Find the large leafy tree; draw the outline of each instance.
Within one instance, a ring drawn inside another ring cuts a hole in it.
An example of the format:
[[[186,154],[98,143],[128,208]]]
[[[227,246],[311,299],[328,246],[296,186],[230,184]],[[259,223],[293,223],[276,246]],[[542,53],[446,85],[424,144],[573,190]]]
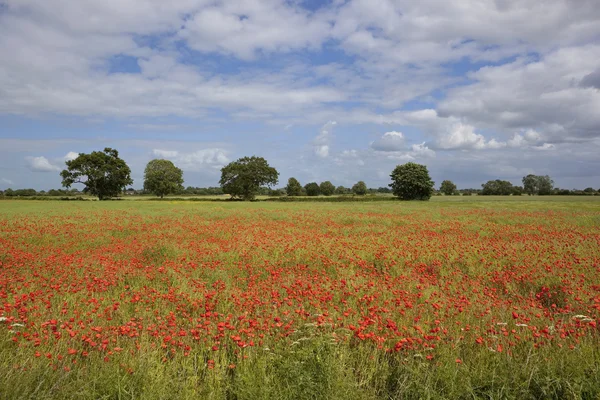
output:
[[[544,176],[539,176],[530,174],[522,178],[524,191],[529,195],[547,195],[552,194],[554,186],[554,182],[548,175]]]
[[[367,186],[364,181],[360,181],[355,184],[354,184],[352,188],[352,192],[356,195],[361,195],[359,196],[366,195],[368,190]]]
[[[258,192],[261,186],[270,186],[278,184],[279,172],[274,168],[269,166],[268,162],[264,158],[253,156],[251,157],[244,157],[232,162],[221,169],[221,176],[220,183],[224,193],[229,194],[234,198],[239,198],[245,200],[253,200]]]
[[[320,193],[320,186],[315,182],[310,182],[304,186],[307,196],[318,196]]]
[[[302,187],[300,183],[296,178],[292,177],[288,179],[288,183],[286,187],[285,188],[286,194],[289,196],[301,196],[302,194]]]
[[[503,180],[498,179],[496,180],[491,180],[482,185],[481,195],[506,195],[517,194],[514,187],[511,182]]]
[[[398,165],[391,173],[392,183],[389,185],[392,189],[394,195],[404,200],[429,200],[433,192],[434,183],[431,179],[427,167],[424,165],[411,162],[402,165]]]
[[[144,190],[148,191],[162,198],[166,195],[178,192],[183,190],[183,171],[175,166],[171,161],[162,159],[153,159],[147,165],[144,174]]]
[[[457,187],[452,181],[448,180],[444,180],[441,184],[440,189],[441,192],[446,195],[452,195],[457,191]]]
[[[80,153],[78,157],[72,160],[66,161],[67,169],[63,170],[60,174],[62,178],[62,185],[68,188],[75,183],[79,183],[85,185],[84,192],[96,196],[101,200],[117,196],[122,193],[126,186],[133,184],[130,168],[118,155],[118,151],[111,148],[106,148],[102,151],[95,151],[89,154]]]
[[[330,196],[334,193],[336,188],[335,187],[330,181],[323,181],[319,186],[321,194],[325,195],[326,196]]]

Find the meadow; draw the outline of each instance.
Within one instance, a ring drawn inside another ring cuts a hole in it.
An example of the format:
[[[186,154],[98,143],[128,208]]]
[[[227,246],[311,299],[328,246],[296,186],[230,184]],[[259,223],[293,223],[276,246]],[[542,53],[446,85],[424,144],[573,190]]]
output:
[[[0,399],[194,399],[324,399],[429,398],[600,399],[600,197],[434,198],[429,202],[308,203],[152,201],[69,202],[65,201],[0,201]]]

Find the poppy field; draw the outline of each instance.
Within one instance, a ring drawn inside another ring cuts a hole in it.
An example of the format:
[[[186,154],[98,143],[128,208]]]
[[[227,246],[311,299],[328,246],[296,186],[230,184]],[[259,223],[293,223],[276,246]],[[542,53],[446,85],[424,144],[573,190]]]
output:
[[[347,203],[265,203],[153,201],[73,202],[0,201],[0,398],[186,399],[192,398],[269,399],[337,398],[350,399],[401,398],[600,398],[600,200],[524,200],[508,201],[456,201]]]

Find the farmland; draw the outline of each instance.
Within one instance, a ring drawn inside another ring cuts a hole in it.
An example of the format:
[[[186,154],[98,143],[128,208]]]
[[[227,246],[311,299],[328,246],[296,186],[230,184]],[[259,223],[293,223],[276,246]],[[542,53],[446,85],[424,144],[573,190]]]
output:
[[[74,202],[2,201],[0,209],[0,398],[291,398],[599,398],[600,392],[600,198],[434,198],[431,202],[304,203],[152,201]]]

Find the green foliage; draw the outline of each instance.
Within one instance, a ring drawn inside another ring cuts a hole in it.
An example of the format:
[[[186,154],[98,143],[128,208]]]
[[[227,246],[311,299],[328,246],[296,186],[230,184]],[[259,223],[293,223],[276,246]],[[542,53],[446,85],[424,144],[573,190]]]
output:
[[[524,192],[530,195],[549,195],[553,193],[554,182],[548,175],[544,176],[538,176],[530,174],[522,178]]]
[[[96,196],[101,200],[117,196],[122,193],[126,186],[134,183],[131,177],[131,171],[125,161],[118,157],[118,151],[111,148],[105,148],[102,152],[96,151],[89,154],[80,153],[77,159],[66,161],[67,168],[61,172],[62,182],[63,186],[69,188],[72,184],[77,183],[85,185],[83,192]]]
[[[350,189],[343,186],[338,186],[335,190],[335,194],[338,195],[348,194],[352,192],[351,191]]]
[[[444,180],[441,184],[440,188],[440,192],[441,192],[446,195],[453,195],[457,191],[457,187],[452,181],[448,180]]]
[[[515,193],[514,185],[508,181],[501,180],[497,179],[498,180],[491,180],[482,185],[481,195],[510,195]]]
[[[364,181],[359,181],[352,187],[352,191],[355,195],[359,195],[362,196],[367,194],[367,187]]]
[[[304,186],[307,196],[318,196],[320,193],[320,189],[319,185],[315,182],[311,182]]]
[[[330,181],[325,181],[320,184],[320,193],[326,196],[330,196],[334,193],[336,188],[335,187]]]
[[[278,184],[279,172],[274,168],[269,166],[268,162],[264,158],[253,156],[251,157],[243,157],[229,164],[221,169],[221,178],[219,182],[222,188],[224,193],[229,194],[234,198],[239,198],[245,200],[253,200],[259,191],[260,187],[265,185],[269,186]]]
[[[296,178],[292,177],[288,179],[288,183],[286,187],[285,188],[286,194],[289,196],[301,196],[302,194],[302,187],[300,183]]]
[[[393,194],[403,200],[429,200],[433,192],[434,183],[431,179],[427,167],[424,165],[411,162],[397,166],[391,173],[392,182],[389,186],[392,188]]]
[[[175,166],[171,161],[162,159],[156,159],[150,161],[147,165],[144,174],[144,190],[148,191],[162,198],[166,195],[179,192],[183,190],[183,171]]]

